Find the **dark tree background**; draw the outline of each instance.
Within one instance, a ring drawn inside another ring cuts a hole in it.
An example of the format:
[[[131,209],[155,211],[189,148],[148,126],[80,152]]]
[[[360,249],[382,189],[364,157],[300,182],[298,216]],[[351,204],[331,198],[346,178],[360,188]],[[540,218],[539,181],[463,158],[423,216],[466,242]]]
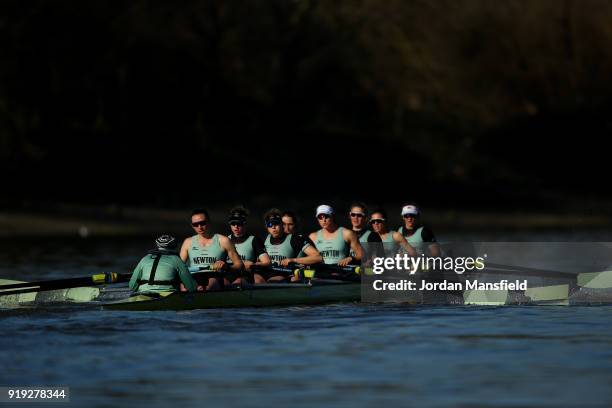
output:
[[[178,206],[200,201],[227,203],[279,197],[357,197],[379,201],[413,199],[445,206],[511,207],[601,210],[611,194],[607,184],[609,152],[604,143],[612,131],[612,3],[603,0],[409,1],[223,0],[170,2],[160,1],[31,1],[3,0],[0,4],[0,166],[3,188],[0,205],[15,206],[25,201],[103,203],[156,206]]]

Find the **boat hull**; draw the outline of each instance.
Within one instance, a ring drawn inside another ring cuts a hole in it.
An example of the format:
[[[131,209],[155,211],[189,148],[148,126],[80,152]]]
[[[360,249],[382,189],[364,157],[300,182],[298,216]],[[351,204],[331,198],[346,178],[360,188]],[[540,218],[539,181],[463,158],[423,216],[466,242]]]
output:
[[[252,287],[215,292],[200,292],[191,294],[166,292],[159,296],[138,295],[129,297],[129,288],[112,286],[84,287],[38,292],[3,295],[0,290],[0,308],[11,308],[23,306],[40,305],[68,302],[111,302],[101,304],[105,308],[115,310],[188,310],[193,309],[309,305],[343,302],[353,302],[362,300],[363,289],[367,286],[367,279],[362,287],[358,282],[345,282],[329,280],[316,280],[309,284],[283,283],[257,285]],[[482,290],[466,290],[462,293],[450,295],[444,293],[426,294],[412,291],[408,296],[397,299],[383,296],[379,299],[366,296],[363,301],[377,303],[396,302],[416,304],[441,304],[491,306],[514,305],[591,305],[612,304],[612,271],[579,274],[574,282],[565,283],[557,282],[553,285],[529,287],[526,291],[519,292]],[[493,281],[508,277],[508,275],[495,275],[488,276]],[[18,281],[0,280],[0,284],[21,283]]]
[[[264,307],[275,306],[308,305],[359,301],[361,297],[361,288],[359,283],[331,281],[316,281],[311,284],[282,283],[257,285],[246,288],[207,292],[187,293],[164,293],[157,295],[137,295],[121,301],[105,304],[103,308],[113,310],[145,311],[164,310],[186,310],[214,308]]]

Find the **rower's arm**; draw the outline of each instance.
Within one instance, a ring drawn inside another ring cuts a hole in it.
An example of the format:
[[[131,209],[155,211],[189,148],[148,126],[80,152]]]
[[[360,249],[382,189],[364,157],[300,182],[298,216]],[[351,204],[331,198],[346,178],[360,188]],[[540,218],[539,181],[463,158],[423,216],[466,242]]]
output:
[[[429,254],[432,257],[437,257],[441,256],[441,250],[439,245],[431,229],[424,227],[421,233],[421,237],[423,241],[428,244]]]
[[[252,244],[253,250],[257,257],[255,265],[262,266],[266,267],[271,265],[271,260],[269,256],[266,251],[264,242],[258,237],[255,237]]]
[[[363,249],[355,232],[344,228],[344,238],[347,243],[349,243],[351,249],[355,255],[353,257],[354,261],[361,262],[363,255]]]
[[[138,281],[141,277],[143,268],[142,265],[144,258],[142,258],[139,262],[137,266],[135,268],[130,279],[129,283],[129,287],[131,291],[137,291],[139,286]]]
[[[226,237],[220,235],[219,239],[219,243],[222,248],[226,250],[229,258],[232,262],[230,268],[235,271],[240,271],[243,267],[243,263],[240,257],[235,248],[234,244]]]
[[[393,237],[394,241],[398,243],[406,252],[409,256],[414,257],[418,256],[416,251],[399,232],[393,232]]]
[[[180,250],[180,256],[181,260],[185,263],[187,263],[188,257],[188,250],[191,244],[192,237],[189,238],[187,238],[184,240]]]
[[[268,254],[267,253],[262,253],[258,258],[258,262],[257,260],[256,265],[261,266],[270,266],[271,264],[271,260]]]
[[[305,257],[295,258],[295,262],[300,264],[307,265],[317,264],[323,262],[323,259],[318,250],[313,246],[309,245],[303,250],[306,255]]]
[[[433,243],[429,245],[429,250],[431,258],[432,257],[437,257],[441,256],[441,251],[440,247],[438,243]]]
[[[178,271],[180,280],[189,292],[195,292],[197,288],[198,284],[197,283],[188,270],[184,262],[176,258],[176,267]]]
[[[308,237],[312,243],[313,246],[318,250],[316,247],[315,243],[317,239],[317,233],[315,232],[313,232],[309,234]]]

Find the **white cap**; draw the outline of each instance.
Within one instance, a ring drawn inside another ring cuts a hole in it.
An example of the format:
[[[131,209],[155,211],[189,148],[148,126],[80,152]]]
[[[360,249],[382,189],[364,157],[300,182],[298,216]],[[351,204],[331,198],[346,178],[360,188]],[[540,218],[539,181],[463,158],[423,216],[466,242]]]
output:
[[[330,216],[334,214],[334,211],[332,207],[328,205],[319,205],[316,210],[316,216],[320,215],[321,214],[325,214],[330,215]]]
[[[403,216],[408,214],[415,215],[415,216],[419,215],[419,210],[416,206],[412,205],[407,205],[403,207],[402,208],[401,215]]]

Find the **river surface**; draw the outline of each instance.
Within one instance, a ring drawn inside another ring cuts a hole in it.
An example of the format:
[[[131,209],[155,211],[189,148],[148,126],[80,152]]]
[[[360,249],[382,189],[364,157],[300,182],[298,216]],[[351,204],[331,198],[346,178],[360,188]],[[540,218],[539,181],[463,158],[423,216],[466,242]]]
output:
[[[255,407],[322,406],[357,407],[389,406],[612,407],[612,306],[588,307],[484,307],[341,304],[328,306],[174,312],[128,312],[106,311],[95,305],[76,305],[0,310],[0,386],[70,386],[71,405],[93,407],[140,406],[144,407],[193,406]],[[150,244],[144,239],[90,240],[6,240],[0,253],[0,277],[28,280],[82,276],[103,271],[129,272]]]

